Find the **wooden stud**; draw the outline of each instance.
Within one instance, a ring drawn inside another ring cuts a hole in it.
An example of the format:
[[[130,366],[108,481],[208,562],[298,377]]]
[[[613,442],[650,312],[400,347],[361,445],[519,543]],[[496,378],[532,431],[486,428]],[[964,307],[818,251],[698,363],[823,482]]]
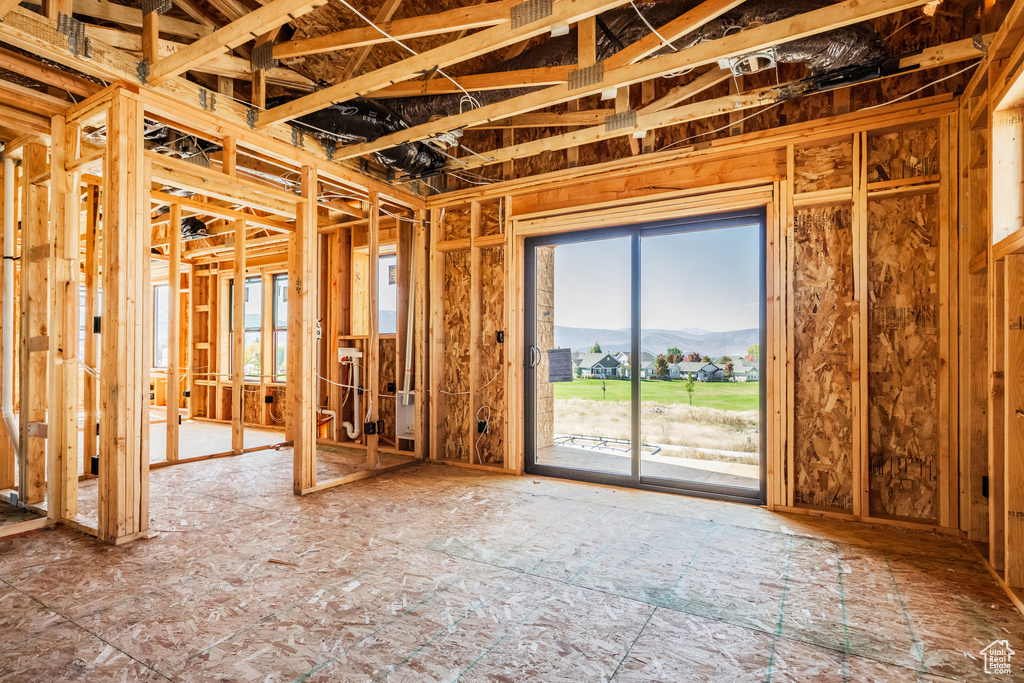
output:
[[[165,459],[172,462],[179,460],[179,424],[181,391],[180,384],[181,330],[182,326],[181,307],[181,207],[175,203],[170,205],[170,222],[168,228],[169,249],[168,280],[168,357],[166,413],[167,417],[166,430],[166,450]]]
[[[370,402],[368,421],[377,424],[380,412],[379,408],[380,360],[381,356],[379,340],[378,299],[379,295],[378,276],[380,249],[380,211],[379,196],[375,191],[369,194],[369,258],[367,272],[368,309],[367,318],[369,325],[367,344],[369,350],[364,352],[364,359],[367,363],[365,376],[368,398]],[[379,434],[366,434],[366,470],[375,470],[380,468],[379,453]]]
[[[84,237],[85,254],[84,261],[85,314],[85,331],[83,353],[83,361],[91,370],[98,371],[100,364],[99,336],[94,332],[94,320],[100,312],[100,297],[99,293],[100,271],[99,234],[100,188],[96,186],[89,186],[86,191],[86,225]],[[90,371],[83,374],[83,408],[84,414],[83,437],[83,472],[91,473],[92,457],[98,455],[98,427],[99,423],[98,400],[99,381]]]
[[[1005,338],[1004,372],[1005,390],[1004,409],[1005,439],[1003,452],[1005,479],[1004,487],[1006,520],[1005,525],[1005,580],[1011,587],[1024,587],[1024,454],[1019,446],[1024,442],[1024,254],[1011,254],[1006,257],[1004,269],[1004,324],[999,331]]]
[[[48,263],[44,260],[33,261],[27,258],[22,264],[20,278],[21,329],[19,370],[20,416],[19,496],[24,503],[37,504],[42,503],[45,495],[46,461],[46,445],[44,440],[32,434],[29,427],[33,423],[45,423],[47,407],[47,356],[31,347],[30,340],[47,336],[48,278]],[[27,257],[36,246],[48,244],[48,197],[45,187],[32,183],[31,179],[42,173],[46,167],[46,148],[39,143],[25,145],[22,163],[22,190],[21,255]]]
[[[245,222],[236,220],[234,235],[234,285],[233,310],[228,314],[232,316],[233,326],[231,342],[233,351],[232,358],[232,403],[231,426],[232,450],[239,452],[244,448],[244,408],[245,372],[244,367],[245,333],[246,260],[245,237]]]
[[[468,442],[466,446],[470,461],[481,465],[485,464],[476,447],[478,435],[477,428],[477,416],[482,404],[480,392],[480,386],[487,380],[481,377],[482,297],[481,266],[481,249],[478,243],[481,230],[481,206],[479,202],[472,202],[470,206],[471,217],[469,266],[470,276],[469,320],[470,331],[469,338],[469,365],[468,369],[469,385],[469,409],[466,416],[468,422],[465,426]]]
[[[870,510],[869,493],[869,463],[868,358],[869,297],[870,285],[868,278],[867,160],[867,133],[856,133],[853,142],[853,211],[852,216],[854,275],[854,314],[852,318],[853,352],[851,367],[851,387],[853,431],[852,474],[853,486],[853,514],[867,516]]]
[[[148,454],[142,432],[145,422],[149,359],[145,357],[146,342],[144,338],[146,301],[152,297],[145,289],[149,260],[144,224],[148,210],[143,151],[143,113],[138,102],[118,91],[111,99],[107,126],[107,151],[103,179],[103,297],[102,362],[100,376],[101,416],[99,442],[100,468],[98,522],[99,538],[115,543],[148,530]]]
[[[305,165],[301,171],[302,200],[298,205],[297,228],[292,241],[289,270],[290,285],[288,351],[289,358],[294,358],[289,375],[291,432],[294,454],[294,491],[297,496],[316,485],[316,431],[315,408],[317,383],[316,372],[316,317],[317,209],[318,182],[316,169]]]
[[[74,518],[77,514],[78,460],[79,367],[78,362],[79,250],[81,205],[79,175],[69,169],[69,161],[78,157],[81,136],[77,126],[67,126],[63,116],[54,116],[52,122],[51,197],[50,201],[52,245],[50,260],[51,289],[48,364],[50,377],[48,423],[52,428],[48,430],[47,475],[48,516],[53,520]]]

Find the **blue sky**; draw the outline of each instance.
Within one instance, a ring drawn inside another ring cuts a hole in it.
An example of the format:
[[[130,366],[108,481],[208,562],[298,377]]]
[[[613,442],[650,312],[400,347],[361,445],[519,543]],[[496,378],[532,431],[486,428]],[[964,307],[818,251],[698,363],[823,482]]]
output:
[[[643,238],[641,242],[642,315],[644,328],[677,330],[696,328],[712,331],[723,331],[758,327],[760,286],[758,225]],[[555,251],[555,323],[560,326],[617,329],[630,327],[630,264],[629,236],[576,244],[559,245]]]

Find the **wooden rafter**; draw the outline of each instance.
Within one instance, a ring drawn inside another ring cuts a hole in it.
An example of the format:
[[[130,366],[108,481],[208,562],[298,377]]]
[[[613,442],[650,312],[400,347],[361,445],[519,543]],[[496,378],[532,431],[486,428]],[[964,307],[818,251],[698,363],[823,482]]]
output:
[[[111,22],[125,26],[130,26],[139,28],[143,27],[144,18],[141,10],[102,0],[74,0],[73,7],[75,14]],[[160,30],[164,33],[192,39],[196,39],[211,33],[212,27],[171,17],[161,17],[160,24]],[[42,0],[24,0],[38,6]]]
[[[658,29],[657,33],[650,33],[605,60],[605,69],[612,69],[634,63],[660,50],[664,45],[662,38],[671,42],[742,4],[743,0],[708,0],[681,15]]]
[[[344,69],[342,76],[342,80],[346,80],[358,74],[363,64],[370,54],[374,45],[369,45],[358,48],[350,58]],[[380,9],[374,17],[374,23],[379,25],[389,22],[404,0],[385,0]]]
[[[66,72],[52,68],[32,59],[11,51],[0,48],[0,67],[54,87],[58,88],[83,97],[91,96],[100,90],[102,86],[78,77]]]
[[[464,89],[469,92],[524,87],[533,87],[566,83],[570,72],[576,69],[575,65],[563,66],[542,67],[512,71],[467,75],[453,79],[458,85],[445,78],[437,78],[429,81],[419,80],[402,82],[384,88],[374,93],[375,99],[383,99],[459,93]]]
[[[367,96],[391,84],[408,80],[422,74],[476,57],[513,44],[521,40],[546,33],[556,27],[595,15],[626,3],[630,0],[561,0],[553,6],[552,15],[516,28],[509,25],[489,28],[450,44],[444,45],[298,99],[267,111],[260,115],[258,126],[289,120],[323,108],[334,102],[344,102],[356,96]]]
[[[0,19],[5,15],[12,9],[19,4],[20,4],[20,0],[0,0]]]
[[[623,136],[633,136],[633,132],[648,131],[714,116],[731,114],[782,101],[784,92],[800,82],[795,81],[743,94],[733,94],[697,103],[638,115],[634,126],[609,131],[602,125],[500,149],[485,154],[451,161],[450,166],[460,169],[477,168],[535,155],[544,152],[568,148]],[[972,38],[934,47],[900,61],[901,73],[914,69],[935,67],[978,58],[984,55]]]
[[[274,1],[217,30],[169,56],[161,59],[151,66],[148,83],[152,85],[158,85],[188,70],[213,56],[238,46],[272,29],[280,26],[297,17],[310,12],[325,4],[326,0],[274,0]]]
[[[454,9],[429,15],[396,20],[387,25],[388,34],[400,40],[472,29],[491,27],[508,22],[511,8],[522,0],[504,0],[477,6]],[[367,26],[304,39],[282,42],[274,47],[274,57],[281,59],[326,52],[358,48],[388,42],[388,38],[372,27]]]
[[[927,0],[846,0],[840,3],[751,29],[716,40],[702,43],[681,51],[653,58],[605,72],[602,81],[573,90],[566,85],[558,85],[420,125],[365,143],[348,146],[337,152],[335,158],[353,158],[413,141],[426,139],[451,131],[475,126],[598,93],[608,88],[618,88],[687,69],[713,63],[721,59],[796,40],[812,35],[923,5]]]
[[[637,113],[644,114],[660,111],[674,106],[730,78],[730,71],[716,67],[712,68],[692,81],[674,88],[663,96],[639,109]]]

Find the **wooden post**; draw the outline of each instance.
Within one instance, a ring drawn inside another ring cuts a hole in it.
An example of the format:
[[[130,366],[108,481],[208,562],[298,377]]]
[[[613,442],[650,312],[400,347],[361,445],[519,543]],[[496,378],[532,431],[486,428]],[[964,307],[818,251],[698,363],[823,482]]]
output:
[[[0,490],[17,487],[16,466],[16,454],[13,444],[13,435],[9,435],[5,421],[0,427]],[[2,275],[5,269],[15,267],[13,262],[4,258],[0,266],[0,281],[2,281]],[[4,213],[4,193],[0,191],[0,221]],[[0,187],[3,187],[4,173],[4,164],[0,164]],[[0,254],[4,253],[3,233],[0,229]],[[7,323],[4,319],[0,319],[0,332]],[[11,201],[15,201],[12,196]]]
[[[232,450],[239,454],[244,448],[244,361],[245,339],[245,305],[246,287],[245,220],[236,220],[234,224],[234,286],[233,309],[230,313],[233,321],[232,340],[232,404],[231,427]]]
[[[1004,485],[1006,518],[1005,529],[1005,577],[1008,584],[1014,587],[1024,587],[1024,454],[1021,449],[1024,438],[1024,254],[1006,255],[1004,268],[1005,286],[1005,325],[1000,328],[1005,336],[1004,386],[1005,430],[1004,453],[1005,481]]]
[[[468,375],[469,385],[468,409],[466,432],[468,439],[467,448],[470,463],[484,464],[476,448],[478,435],[477,428],[477,415],[481,406],[480,385],[484,381],[481,377],[482,297],[481,268],[482,253],[478,243],[481,227],[482,208],[479,202],[473,201],[470,206],[471,223],[470,230],[470,252],[469,256],[470,276],[470,293],[469,312],[470,334]]]
[[[411,283],[415,275],[410,268],[419,265],[413,261],[415,248],[415,224],[400,219],[396,224],[397,234],[397,290],[396,359],[394,371],[396,416],[396,447],[400,448],[401,444],[397,437],[397,414],[400,406],[404,400],[404,396],[399,393],[404,389],[406,369],[410,367],[410,363],[419,364],[406,356],[406,343],[408,332],[408,314],[411,306],[415,307],[415,303],[409,296]]]
[[[47,258],[49,249],[48,228],[48,194],[45,187],[31,180],[44,174],[46,167],[46,147],[36,142],[24,146],[22,165],[22,207],[21,286],[20,307],[21,321],[19,377],[20,403],[19,420],[20,432],[19,493],[22,502],[29,504],[43,503],[45,494],[46,461],[45,425],[47,406],[47,338],[48,275]]]
[[[429,413],[430,417],[429,455],[432,460],[440,459],[443,452],[441,441],[444,400],[441,394],[443,377],[443,350],[444,340],[442,298],[444,286],[444,268],[445,254],[437,250],[437,243],[443,239],[442,209],[431,209],[429,237],[430,243],[430,284],[429,293],[430,297],[428,334],[430,349]]]
[[[292,295],[289,305],[289,356],[295,356],[288,382],[291,389],[291,429],[294,453],[294,492],[298,495],[316,485],[316,452],[315,399],[317,386],[315,360],[316,334],[316,319],[317,205],[317,174],[314,168],[305,165],[301,171],[302,200],[298,204],[296,227],[290,252],[290,280]]]
[[[98,529],[100,539],[117,543],[124,542],[140,535],[148,529],[148,455],[141,432],[145,422],[149,359],[145,358],[145,282],[150,260],[144,230],[149,188],[144,186],[143,117],[139,103],[119,92],[112,97],[107,115],[107,152],[104,171],[102,360],[100,383],[101,415],[99,442],[100,465]]]
[[[867,133],[855,133],[853,144],[853,202],[852,219],[854,274],[854,314],[852,318],[853,338],[853,357],[851,365],[851,385],[853,432],[852,475],[853,485],[852,500],[853,514],[868,516],[870,510],[868,396],[868,302],[869,298],[867,220]]]
[[[181,287],[181,212],[179,204],[171,204],[168,230],[169,250],[168,281],[168,357],[166,411],[167,416],[166,433],[166,461],[177,461],[179,457],[180,375],[180,344],[181,310],[180,301]]]
[[[70,519],[77,515],[78,461],[78,380],[79,370],[77,358],[79,289],[80,191],[79,173],[68,170],[68,163],[77,159],[80,135],[78,126],[67,126],[64,116],[53,116],[51,126],[51,225],[52,235],[50,261],[51,275],[51,294],[48,359],[50,384],[49,393],[47,480],[48,486],[48,516],[52,519]]]
[[[379,285],[378,281],[380,234],[380,205],[377,191],[369,192],[370,213],[369,218],[369,260],[367,272],[367,287],[369,294],[369,308],[367,318],[369,322],[368,351],[364,353],[366,364],[366,386],[369,392],[370,408],[368,421],[376,424],[379,416],[380,349],[379,342]],[[366,436],[366,465],[368,470],[379,469],[379,434],[373,433]]]
[[[430,434],[427,377],[427,331],[429,316],[428,296],[429,250],[427,220],[428,212],[422,209],[417,211],[413,249],[416,253],[413,277],[416,284],[413,306],[415,306],[414,323],[415,327],[414,338],[415,357],[414,361],[415,415],[415,454],[417,458],[425,459],[430,451],[428,440]]]
[[[98,336],[94,330],[94,320],[99,313],[99,227],[100,187],[91,184],[87,190],[86,213],[84,278],[85,296],[85,331],[83,355],[84,363],[90,368],[98,371],[100,359]],[[83,471],[88,475],[91,471],[92,457],[98,455],[97,447],[99,418],[98,409],[98,379],[87,371],[83,377],[83,407],[85,416],[83,430]]]

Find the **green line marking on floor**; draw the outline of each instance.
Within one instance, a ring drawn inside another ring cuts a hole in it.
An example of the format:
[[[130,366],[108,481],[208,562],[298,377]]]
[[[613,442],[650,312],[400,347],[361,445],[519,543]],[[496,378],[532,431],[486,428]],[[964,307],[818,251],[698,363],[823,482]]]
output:
[[[790,571],[793,544],[793,540],[791,536],[789,547],[786,571],[783,588],[777,629],[772,639],[772,644],[766,677],[766,683],[770,683],[775,652],[776,641],[782,635],[784,609]]]
[[[843,627],[844,637],[844,649],[842,659],[842,666],[843,682],[847,681],[846,657],[850,652],[850,647],[848,625],[845,607],[845,593],[843,579],[843,571],[841,558],[838,544],[835,544],[838,576],[840,593],[840,601]]]
[[[883,556],[886,562],[890,577],[900,605],[904,620],[920,663],[920,667],[917,672],[919,681],[923,681],[923,673],[927,673],[927,668],[925,664],[924,657],[923,647],[916,637],[907,612],[904,601],[893,571],[890,560],[887,554],[883,552]]]

